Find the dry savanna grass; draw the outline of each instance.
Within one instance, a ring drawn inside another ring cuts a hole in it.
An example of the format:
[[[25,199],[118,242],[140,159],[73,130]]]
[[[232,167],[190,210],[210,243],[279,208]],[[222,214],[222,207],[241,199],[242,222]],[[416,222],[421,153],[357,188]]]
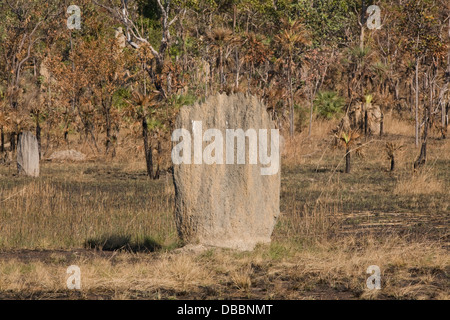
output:
[[[0,292],[5,296],[15,295],[26,298],[40,295],[49,298],[64,298],[71,297],[124,299],[137,298],[159,299],[180,298],[203,298],[304,299],[319,299],[334,294],[335,298],[361,299],[387,298],[396,299],[448,299],[448,287],[449,257],[447,251],[433,243],[408,243],[397,237],[388,237],[382,240],[369,236],[358,239],[350,238],[335,242],[321,242],[305,248],[292,243],[281,243],[258,247],[254,252],[239,253],[218,249],[210,249],[201,253],[183,252],[160,253],[157,257],[148,254],[120,252],[109,257],[51,256],[44,262],[37,260],[22,261],[13,259],[0,259]],[[66,267],[71,264],[79,266],[81,271],[81,291],[76,293],[69,291],[66,286]],[[366,288],[366,268],[371,265],[378,265],[382,271],[382,290],[371,291]]]
[[[385,125],[385,137],[360,137],[361,152],[352,151],[352,169],[350,174],[344,174],[345,150],[335,144],[330,133],[337,123],[316,123],[310,136],[303,132],[285,141],[281,185],[281,214],[273,234],[271,245],[260,245],[252,253],[210,248],[198,251],[181,250],[173,217],[174,189],[171,174],[165,171],[158,182],[148,179],[145,174],[145,164],[139,156],[111,160],[99,159],[78,163],[42,162],[40,178],[32,179],[15,175],[16,169],[13,165],[0,167],[0,298],[89,299],[449,299],[449,232],[450,142],[429,137],[427,165],[414,173],[413,164],[420,151],[414,147],[411,124],[389,119]],[[81,269],[82,291],[68,291],[66,267],[76,264]],[[368,290],[366,268],[375,264],[381,268],[382,290]],[[396,171],[390,172],[390,163],[386,150],[386,141],[405,146],[396,152]]]
[[[432,172],[428,171],[422,171],[415,174],[408,178],[404,178],[398,181],[395,187],[394,192],[397,194],[405,195],[432,194],[439,193],[444,191],[444,183],[435,176]]]

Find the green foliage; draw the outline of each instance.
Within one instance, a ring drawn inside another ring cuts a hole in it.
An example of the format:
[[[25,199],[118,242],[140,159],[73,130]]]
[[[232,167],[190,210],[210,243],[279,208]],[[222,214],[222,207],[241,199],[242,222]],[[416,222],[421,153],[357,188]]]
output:
[[[319,116],[325,119],[332,119],[342,113],[342,111],[344,104],[344,98],[340,97],[336,92],[332,91],[320,91],[314,101],[314,105],[315,109]]]
[[[165,125],[161,121],[154,117],[152,117],[147,120],[147,125],[150,130],[154,130],[159,128],[163,128],[164,126]]]
[[[371,104],[371,103],[373,99],[373,95],[371,94],[367,95],[365,97],[366,104]]]
[[[188,93],[187,94],[183,94],[175,95],[172,96],[169,102],[170,105],[176,109],[178,109],[185,105],[190,106],[188,105],[192,105],[199,99],[194,94]]]
[[[294,106],[295,114],[295,127],[297,131],[301,132],[307,125],[309,121],[309,113],[308,109],[299,105],[295,104]]]
[[[128,102],[131,98],[131,93],[129,89],[127,88],[120,88],[114,93],[113,98],[113,105],[119,109],[120,111],[129,105],[129,102]]]
[[[295,14],[304,20],[304,22],[314,34],[314,44],[317,45],[324,43],[337,44],[345,41],[345,28],[352,24],[356,27],[357,18],[355,15],[355,9],[360,5],[360,1],[354,0],[314,0],[313,5],[311,0],[301,0],[291,6],[295,13]]]
[[[403,44],[403,49],[413,52],[416,57],[427,55],[444,56],[446,53],[446,47],[442,42],[439,36],[440,30],[440,23],[438,18],[439,14],[439,8],[430,0],[408,0],[404,5],[396,7],[401,13],[400,19],[397,31],[404,35],[404,41],[400,42]]]
[[[161,17],[161,13],[156,0],[140,0],[139,3],[139,10],[143,17],[150,20],[156,21],[160,19]]]

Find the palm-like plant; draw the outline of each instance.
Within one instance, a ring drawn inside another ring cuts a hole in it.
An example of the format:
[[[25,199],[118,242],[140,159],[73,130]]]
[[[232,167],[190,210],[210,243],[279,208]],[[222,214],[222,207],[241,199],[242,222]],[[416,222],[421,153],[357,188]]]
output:
[[[345,154],[346,160],[346,166],[345,173],[350,173],[351,169],[351,149],[350,151],[351,146],[355,144],[357,140],[360,136],[358,132],[350,130],[348,133],[342,132],[340,136],[340,142],[345,146],[346,152],[346,156]]]
[[[275,41],[280,45],[280,53],[281,55],[278,62],[281,63],[286,71],[288,84],[289,96],[290,118],[290,135],[293,136],[294,130],[294,96],[292,80],[292,75],[294,71],[294,56],[298,54],[303,48],[311,43],[309,33],[301,22],[300,20],[282,19],[283,31],[275,37]]]
[[[157,173],[153,176],[153,156],[151,143],[149,140],[149,134],[147,118],[147,109],[151,106],[156,106],[156,98],[158,94],[155,92],[149,95],[145,95],[135,91],[132,95],[133,100],[133,104],[137,110],[133,110],[137,114],[137,118],[142,122],[142,134],[144,145],[144,150],[146,162],[147,174],[150,177],[156,179],[158,175],[159,167]]]
[[[217,28],[208,33],[207,34],[207,40],[210,45],[212,50],[217,56],[217,65],[219,69],[220,82],[221,90],[225,82],[224,73],[224,62],[225,52],[227,47],[232,44],[235,39],[231,30],[223,28]]]
[[[316,110],[319,114],[322,117],[329,120],[333,118],[338,114],[342,113],[342,109],[344,105],[344,99],[335,92],[331,91],[320,91],[317,96],[314,102]]]
[[[263,65],[269,59],[273,52],[271,50],[264,42],[264,36],[258,36],[252,32],[248,32],[244,38],[244,54],[242,58],[242,63],[248,67],[246,68],[250,71],[248,74],[248,82],[250,83],[251,77],[253,77],[255,73],[255,69],[259,66]]]
[[[395,170],[395,155],[396,151],[400,150],[405,146],[396,143],[390,142],[386,142],[386,151],[391,164],[390,172],[391,170],[391,172]]]

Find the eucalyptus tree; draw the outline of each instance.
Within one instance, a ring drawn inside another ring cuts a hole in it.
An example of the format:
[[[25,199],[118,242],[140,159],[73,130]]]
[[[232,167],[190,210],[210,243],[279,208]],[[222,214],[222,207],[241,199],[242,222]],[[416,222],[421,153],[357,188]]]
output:
[[[20,101],[26,101],[26,99],[21,99],[21,95],[24,95],[22,82],[24,67],[32,63],[36,68],[36,51],[39,43],[45,38],[47,30],[47,22],[62,14],[62,9],[58,0],[54,0],[46,2],[35,0],[5,0],[0,3],[0,37],[2,45],[0,47],[0,54],[2,61],[0,65],[1,70],[0,75],[0,85],[5,89],[2,99],[7,99],[7,106],[10,110],[10,118],[15,118],[10,129],[10,144],[11,150],[15,150],[16,135],[18,134],[20,129],[17,124],[21,118],[27,116],[21,111]]]

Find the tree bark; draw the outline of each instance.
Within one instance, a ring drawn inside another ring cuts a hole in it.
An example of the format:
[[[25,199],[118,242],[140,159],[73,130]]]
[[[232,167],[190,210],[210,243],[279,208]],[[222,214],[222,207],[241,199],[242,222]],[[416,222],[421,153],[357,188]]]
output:
[[[160,173],[161,155],[162,150],[161,148],[161,144],[160,137],[158,138],[157,149],[157,167],[155,173],[155,175],[153,177],[154,180],[158,180],[160,177]]]
[[[311,137],[312,129],[313,113],[314,105],[314,101],[313,94],[311,91],[310,104],[310,116],[308,137]]]
[[[368,113],[367,106],[365,106],[364,117],[364,132],[366,138],[368,134]]]
[[[380,128],[380,136],[381,138],[384,134],[384,114],[382,110],[381,113]]]
[[[16,147],[16,132],[12,132],[10,135],[10,151],[13,152],[15,151]]]
[[[419,58],[416,59],[415,72],[415,146],[418,147],[419,145],[419,79],[418,75],[419,71]]]
[[[110,149],[112,145],[111,138],[111,133],[112,127],[110,110],[109,101],[103,101],[104,112],[105,118],[105,124],[106,138],[105,147],[106,147],[105,151],[105,155],[108,155]]]
[[[235,90],[237,90],[239,86],[240,65],[239,52],[237,46],[235,49],[235,62],[236,66],[235,75]],[[234,36],[236,32],[237,18],[237,6],[238,5],[234,4],[233,23],[233,34]]]
[[[351,155],[349,146],[347,146],[346,149],[346,166],[345,173],[350,173],[351,169]]]
[[[36,136],[38,144],[39,160],[42,158],[41,143],[41,129],[39,121],[39,112],[37,112],[36,119]]]
[[[294,135],[295,128],[294,127],[294,108],[293,93],[292,82],[291,67],[292,59],[293,58],[289,57],[288,72],[288,81],[289,89],[290,117],[289,116],[290,122],[290,136],[293,137]]]
[[[151,178],[153,178],[153,165],[152,152],[151,145],[149,145],[149,141],[148,126],[146,117],[144,116],[142,121],[144,149],[146,161],[147,175]]]
[[[425,111],[424,121],[424,125],[423,140],[419,157],[414,164],[414,168],[417,169],[424,165],[425,165],[427,158],[427,139],[428,135],[429,117],[429,113],[430,109],[427,107]]]
[[[4,137],[5,139],[3,127],[2,125],[0,128],[0,152],[5,152],[5,141]]]

